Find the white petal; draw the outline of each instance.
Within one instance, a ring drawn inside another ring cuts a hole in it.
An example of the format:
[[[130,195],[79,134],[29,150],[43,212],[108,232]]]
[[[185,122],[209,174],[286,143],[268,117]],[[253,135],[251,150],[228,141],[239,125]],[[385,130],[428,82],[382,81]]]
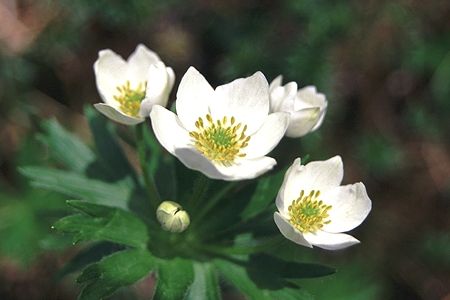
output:
[[[163,147],[170,153],[175,154],[175,149],[179,147],[187,147],[191,143],[189,135],[187,131],[183,128],[181,123],[177,116],[172,112],[161,106],[155,105],[151,111],[150,116],[153,129],[156,137]]]
[[[360,243],[360,241],[350,235],[341,233],[328,233],[323,231],[319,231],[315,233],[305,233],[304,238],[311,244],[318,247],[328,250],[336,250],[343,249],[356,244]]]
[[[273,89],[277,87],[281,86],[283,77],[282,75],[278,75],[270,84],[269,89],[271,93]]]
[[[133,83],[137,84],[144,81],[146,77],[148,72],[148,68],[152,65],[157,63],[157,62],[161,61],[158,55],[154,52],[149,49],[145,46],[141,44],[139,44],[133,53],[129,56],[128,61],[127,78]]]
[[[194,148],[190,147],[186,147],[184,148],[179,148],[175,149],[174,155],[179,158],[180,161],[187,167],[191,169],[196,170],[201,172],[208,177],[214,179],[229,180],[229,178],[223,174],[219,172],[215,165]]]
[[[220,119],[224,116],[230,117],[234,116],[236,120],[248,126],[247,133],[250,135],[257,131],[262,125],[269,112],[269,88],[267,80],[261,72],[257,72],[250,77],[237,79],[227,84],[217,87],[215,91],[216,98],[210,104],[211,113],[215,119]]]
[[[286,136],[290,137],[295,138],[303,136],[312,131],[318,122],[321,116],[320,112],[320,108],[316,107],[317,108],[310,108],[304,109],[291,113],[290,119],[289,126],[286,132]]]
[[[185,128],[191,131],[196,129],[195,123],[199,117],[205,118],[205,117],[209,112],[209,105],[210,101],[213,101],[214,95],[214,90],[206,80],[194,67],[190,67],[181,80],[177,93],[176,110],[179,117]]]
[[[320,116],[319,119],[316,124],[311,130],[311,132],[312,132],[318,129],[322,124],[324,120],[326,114],[327,106],[323,107],[319,113]]]
[[[329,205],[333,205],[329,213],[329,219],[331,223],[325,225],[322,229],[325,231],[333,233],[349,231],[360,225],[370,212],[371,208],[371,201],[368,196],[364,184],[360,182],[350,185],[337,187],[322,195],[322,200]]]
[[[252,179],[257,177],[265,173],[273,168],[276,164],[276,160],[270,157],[265,156],[260,158],[248,159],[244,159],[240,160],[233,165],[228,167],[217,165],[216,166],[220,173],[224,175],[227,179],[224,180],[228,180],[233,181],[237,180]]]
[[[174,70],[170,67],[166,67],[166,71],[168,75],[169,79],[169,83],[168,87],[170,91],[173,87],[175,80],[175,75]]]
[[[319,190],[323,193],[332,188],[339,186],[343,177],[343,164],[340,156],[336,156],[325,161],[313,161],[304,166],[299,166],[294,163],[290,173],[286,180],[284,192],[284,201],[292,201],[297,199],[302,189],[307,194],[312,190]]]
[[[148,67],[146,78],[147,83],[146,94],[146,98],[142,101],[140,109],[140,115],[144,117],[149,115],[150,112],[153,105],[157,104],[165,107],[167,104],[168,98],[170,91],[169,86],[170,88],[169,75],[166,67],[162,61]]]
[[[312,245],[304,238],[302,233],[297,230],[284,218],[277,212],[275,212],[274,215],[274,220],[278,228],[284,237],[300,245],[312,248]]]
[[[248,146],[243,150],[246,154],[246,158],[255,158],[263,156],[270,152],[274,148],[276,147],[283,136],[289,123],[289,113],[277,112],[269,115],[266,119],[264,123],[261,127],[255,134],[251,136]]]
[[[99,52],[99,56],[94,65],[94,69],[96,80],[97,87],[100,94],[104,102],[113,106],[116,104],[116,100],[114,100],[114,95],[118,94],[117,87],[122,85],[126,82],[126,78],[127,64],[122,58],[111,50],[107,49],[108,50],[102,50]]]
[[[288,212],[287,209],[288,207],[294,199],[296,198],[292,199],[285,198],[285,190],[287,182],[290,180],[292,171],[293,173],[298,172],[298,170],[301,166],[301,160],[300,158],[296,158],[293,163],[288,169],[285,174],[283,182],[277,196],[276,203],[276,205],[282,216],[288,216]]]
[[[297,94],[295,106],[295,110],[298,110],[307,107],[318,107],[323,108],[327,103],[325,95],[321,93],[318,93],[315,86],[308,86],[299,90]]]
[[[273,112],[279,111],[292,112],[294,111],[294,104],[296,96],[297,90],[297,83],[293,82],[288,82],[285,86],[281,86],[273,89],[270,95],[270,110]]]
[[[138,118],[129,116],[123,113],[117,109],[105,103],[98,103],[93,106],[100,112],[107,117],[119,123],[126,125],[135,125],[144,121],[146,119],[142,118]]]

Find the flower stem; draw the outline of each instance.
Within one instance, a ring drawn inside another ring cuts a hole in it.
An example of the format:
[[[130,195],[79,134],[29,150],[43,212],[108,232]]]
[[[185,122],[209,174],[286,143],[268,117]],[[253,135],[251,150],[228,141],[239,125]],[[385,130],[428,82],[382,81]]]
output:
[[[218,202],[233,188],[235,187],[236,183],[232,182],[234,183],[229,183],[223,188],[219,191],[207,202],[206,202],[204,206],[200,207],[200,209],[195,217],[195,218],[191,225],[193,227],[199,224],[199,223],[203,218],[211,209],[215,207]]]
[[[149,168],[150,164],[147,159],[146,142],[144,133],[146,129],[147,124],[144,122],[135,126],[136,139],[136,143],[138,151],[140,164],[142,170],[142,174],[146,188],[152,210],[153,208],[155,211],[161,201],[160,197],[155,184],[153,176]]]

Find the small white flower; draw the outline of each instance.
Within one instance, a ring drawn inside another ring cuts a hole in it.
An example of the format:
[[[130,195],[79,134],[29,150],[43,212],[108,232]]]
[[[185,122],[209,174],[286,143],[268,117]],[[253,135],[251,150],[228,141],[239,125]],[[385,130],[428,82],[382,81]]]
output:
[[[318,93],[315,86],[307,86],[297,91],[297,82],[290,82],[283,86],[282,85],[282,76],[280,75],[271,82],[270,87],[270,108],[271,112],[277,112],[282,111],[290,113],[290,120],[288,128],[286,132],[286,136],[295,138],[303,136],[310,132],[314,131],[320,127],[323,122],[327,107],[327,101],[324,94]]]
[[[153,106],[157,104],[165,106],[174,83],[175,76],[172,68],[166,67],[157,54],[140,44],[126,61],[110,49],[99,51],[99,56],[94,66],[97,87],[102,99],[105,103],[98,103],[94,105],[101,113],[117,122],[127,125],[134,125],[144,121],[149,114]]]
[[[260,71],[249,77],[237,79],[227,84],[218,87],[214,90],[202,75],[195,68],[190,67],[182,79],[177,92],[176,110],[178,115],[160,106],[155,106],[151,113],[151,120],[156,137],[163,146],[189,168],[200,171],[212,179],[232,180],[251,179],[271,169],[277,163],[274,159],[266,156],[278,143],[283,136],[288,124],[289,114],[282,112],[269,114],[269,88],[267,80]]]
[[[316,161],[308,163],[304,166],[300,164],[300,158],[296,159],[285,175],[284,180],[276,200],[278,211],[274,213],[274,220],[280,231],[285,237],[298,244],[309,247],[315,246],[330,250],[338,250],[360,242],[348,234],[341,233],[351,230],[361,224],[371,210],[371,201],[368,196],[365,187],[361,182],[349,185],[340,186],[343,176],[343,164],[339,155],[325,161]]]

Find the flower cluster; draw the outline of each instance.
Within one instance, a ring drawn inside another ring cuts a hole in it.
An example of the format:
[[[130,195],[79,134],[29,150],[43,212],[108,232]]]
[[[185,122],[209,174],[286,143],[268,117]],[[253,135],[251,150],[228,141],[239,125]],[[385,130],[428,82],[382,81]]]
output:
[[[176,114],[166,107],[175,77],[173,70],[162,62],[157,54],[140,44],[126,61],[109,49],[100,51],[98,60],[94,64],[97,86],[103,102],[94,105],[100,112],[113,120],[126,125],[135,125],[150,117],[154,134],[162,146],[189,168],[201,172],[209,178],[231,181],[254,179],[275,167],[277,161],[268,155],[278,144],[284,136],[295,138],[303,136],[318,129],[323,122],[327,107],[326,95],[317,92],[313,85],[299,89],[296,81],[282,85],[282,75],[278,76],[270,84],[261,72],[213,88],[199,71],[191,66],[182,78],[176,94]],[[297,158],[286,174],[276,200],[277,211],[274,215],[274,220],[282,235],[298,244],[309,247],[315,246],[331,250],[341,249],[360,242],[353,237],[344,233],[361,224],[371,210],[371,202],[362,183],[340,186],[343,176],[343,164],[339,155],[325,161],[314,161],[302,166]],[[188,214],[176,202],[166,201],[158,209],[158,219],[166,231],[179,232],[185,230],[190,223]]]

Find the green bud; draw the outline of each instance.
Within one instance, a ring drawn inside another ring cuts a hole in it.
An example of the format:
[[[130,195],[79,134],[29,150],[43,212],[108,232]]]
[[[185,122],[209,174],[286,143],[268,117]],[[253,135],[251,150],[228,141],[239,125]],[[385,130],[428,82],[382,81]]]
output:
[[[190,223],[190,219],[188,214],[178,203],[171,201],[163,201],[159,206],[156,212],[157,218],[161,225],[164,230],[171,232],[178,232],[178,233],[183,231],[188,227]]]

